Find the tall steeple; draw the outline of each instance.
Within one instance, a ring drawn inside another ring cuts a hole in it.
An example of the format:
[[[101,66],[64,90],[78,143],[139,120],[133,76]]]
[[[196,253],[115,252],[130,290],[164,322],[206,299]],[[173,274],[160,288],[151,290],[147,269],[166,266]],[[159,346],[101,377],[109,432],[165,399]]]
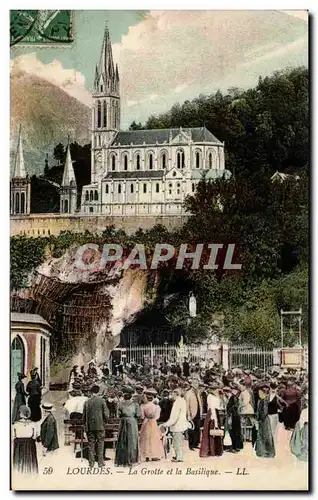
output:
[[[77,188],[75,175],[73,167],[73,163],[71,157],[69,142],[68,140],[64,170],[63,174],[62,183],[60,189],[60,212],[66,214],[75,214],[77,207]]]
[[[111,41],[108,27],[106,23],[102,44],[99,62],[95,69],[94,88],[92,96],[93,100],[92,113],[92,140],[91,163],[91,181],[95,182],[99,175],[106,167],[103,163],[108,155],[102,153],[112,142],[120,127],[120,96],[119,75],[118,66],[114,64]]]
[[[26,173],[25,169],[24,158],[22,140],[22,128],[20,123],[19,131],[18,144],[14,167],[13,178],[26,178]]]
[[[62,183],[61,185],[64,187],[72,185],[76,187],[76,180],[71,157],[69,144],[68,143],[67,148],[66,159],[64,169]]]

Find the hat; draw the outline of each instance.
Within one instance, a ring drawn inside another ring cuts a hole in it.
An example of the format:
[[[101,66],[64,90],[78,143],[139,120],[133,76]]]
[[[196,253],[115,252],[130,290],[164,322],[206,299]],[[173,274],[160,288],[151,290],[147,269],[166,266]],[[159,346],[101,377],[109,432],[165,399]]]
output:
[[[144,390],[144,386],[140,384],[139,384],[135,386],[135,389],[138,390]]]
[[[53,411],[53,404],[48,402],[47,403],[43,403],[42,406],[43,409],[47,411]]]
[[[17,373],[18,378],[26,378],[26,375],[23,373]]]
[[[31,414],[31,411],[28,406],[24,405],[21,405],[19,409],[19,412],[21,416],[27,419],[30,418]]]
[[[124,394],[132,394],[134,393],[134,389],[130,386],[126,385],[128,386],[124,386],[122,390]]]
[[[153,388],[148,388],[150,389],[147,389],[144,391],[146,395],[150,395],[155,396],[157,395],[157,391]]]

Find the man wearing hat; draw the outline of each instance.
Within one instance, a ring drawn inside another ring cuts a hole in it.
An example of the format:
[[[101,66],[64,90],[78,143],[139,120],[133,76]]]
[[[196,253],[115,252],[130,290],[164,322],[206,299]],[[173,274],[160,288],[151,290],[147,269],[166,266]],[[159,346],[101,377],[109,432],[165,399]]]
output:
[[[43,455],[45,456],[47,452],[51,452],[59,448],[57,428],[57,423],[55,418],[52,413],[53,411],[53,404],[49,403],[44,403],[46,404],[42,404],[42,408],[44,411],[46,416],[41,425],[40,435],[43,449]]]
[[[99,394],[99,385],[93,385],[91,389],[91,397],[84,403],[83,412],[83,417],[84,427],[87,435],[89,450],[89,466],[94,467],[96,455],[99,468],[105,466],[103,454],[104,450],[105,428],[106,419],[109,417],[109,412],[105,401]]]
[[[194,427],[192,430],[189,430],[189,447],[191,451],[199,447],[200,439],[200,427],[203,410],[202,412],[203,406],[201,397],[199,393],[199,382],[196,380],[191,380],[191,386],[190,384],[185,394],[185,398],[187,405],[188,417],[192,420]]]
[[[159,401],[159,405],[161,410],[159,420],[161,423],[165,423],[170,417],[171,412],[173,404],[172,400],[169,396],[169,391],[168,389],[164,389],[161,394],[161,400]]]

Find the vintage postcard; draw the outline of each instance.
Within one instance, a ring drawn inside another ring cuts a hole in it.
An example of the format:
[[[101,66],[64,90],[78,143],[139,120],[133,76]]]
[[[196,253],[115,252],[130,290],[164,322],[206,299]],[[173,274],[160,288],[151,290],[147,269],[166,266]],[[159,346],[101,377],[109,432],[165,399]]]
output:
[[[10,153],[11,287],[10,358],[11,372],[11,486],[13,490],[186,491],[309,491],[309,335],[308,316],[309,138],[308,11],[267,10],[136,11],[94,10],[17,10],[10,13],[11,77]]]

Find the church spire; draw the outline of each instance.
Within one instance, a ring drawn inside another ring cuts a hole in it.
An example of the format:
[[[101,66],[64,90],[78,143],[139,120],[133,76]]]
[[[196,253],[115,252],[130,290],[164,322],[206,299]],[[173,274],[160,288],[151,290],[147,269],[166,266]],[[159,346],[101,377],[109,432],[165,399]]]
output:
[[[72,163],[73,163],[71,157],[70,151],[69,140],[68,141],[66,159],[63,175],[62,183],[62,187],[66,187],[71,185],[72,182],[72,186],[76,187],[76,180],[74,171]]]
[[[112,78],[115,75],[111,42],[107,23],[106,22],[103,41],[100,59],[98,70],[99,75],[102,75],[105,83],[108,78]]]
[[[15,163],[14,167],[13,178],[26,178],[26,174],[24,162],[24,158],[22,140],[22,130],[21,123],[19,129],[19,134],[17,151],[15,159]]]

